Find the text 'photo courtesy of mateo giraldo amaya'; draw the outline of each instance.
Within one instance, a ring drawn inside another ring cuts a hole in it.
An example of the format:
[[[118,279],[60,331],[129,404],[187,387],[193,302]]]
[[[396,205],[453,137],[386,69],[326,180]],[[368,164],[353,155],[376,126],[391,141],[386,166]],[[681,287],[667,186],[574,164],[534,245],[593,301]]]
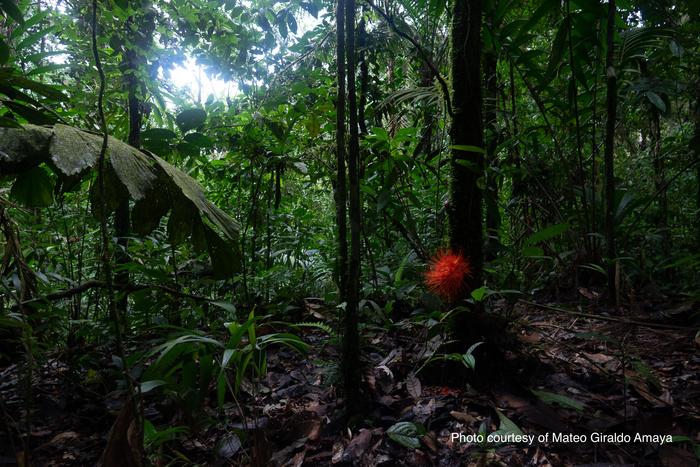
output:
[[[450,441],[457,444],[488,444],[492,445],[513,444],[532,446],[552,444],[582,444],[591,443],[614,444],[618,445],[634,443],[647,443],[661,445],[673,442],[672,435],[668,434],[614,433],[601,433],[595,432],[587,434],[581,434],[558,432],[532,433],[507,433],[503,432],[485,433],[468,433],[452,432],[450,436]]]

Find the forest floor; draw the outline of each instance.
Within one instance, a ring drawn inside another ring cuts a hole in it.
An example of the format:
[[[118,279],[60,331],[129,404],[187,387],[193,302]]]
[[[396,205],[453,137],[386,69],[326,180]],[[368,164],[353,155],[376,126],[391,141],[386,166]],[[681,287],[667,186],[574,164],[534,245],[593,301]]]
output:
[[[476,390],[480,383],[448,386],[431,372],[413,373],[439,342],[439,336],[428,339],[426,329],[407,317],[388,329],[368,326],[363,334],[367,344],[365,385],[368,410],[364,417],[353,419],[349,431],[337,402],[334,382],[339,354],[322,331],[310,328],[301,335],[312,346],[308,355],[301,355],[281,346],[268,351],[268,373],[257,385],[243,384],[239,402],[247,414],[244,422],[234,403],[227,403],[222,414],[212,399],[199,419],[209,421],[195,434],[180,434],[151,457],[155,465],[283,465],[442,466],[479,465],[529,466],[697,466],[700,453],[700,358],[691,328],[674,327],[693,307],[683,304],[658,315],[657,327],[630,325],[629,320],[649,320],[649,312],[642,317],[606,314],[604,308],[591,305],[578,312],[603,314],[606,320],[549,309],[545,306],[565,307],[576,312],[576,306],[518,303],[515,308],[517,337],[522,351],[534,365],[524,366],[518,379]],[[70,370],[64,354],[48,360],[35,375],[32,392],[34,404],[30,442],[33,465],[92,465],[98,460],[120,402],[102,390],[109,385],[92,384],[94,373]],[[17,462],[6,430],[19,418],[23,405],[17,366],[0,369],[0,396],[7,421],[0,429],[0,465],[13,465]],[[521,443],[459,442],[452,433],[472,435],[481,431],[491,433],[500,429],[550,437],[548,442]],[[155,426],[185,424],[180,413],[163,411],[162,396],[155,390],[145,396],[145,415]],[[689,440],[670,443],[634,442],[635,434],[687,436]],[[590,438],[592,433],[629,434],[631,441],[594,443]],[[556,433],[588,435],[587,442],[552,442]],[[315,320],[332,314],[321,305],[307,302],[309,318]],[[389,429],[400,421],[426,428],[424,434]],[[477,359],[476,367],[487,364]],[[103,348],[107,362],[111,355]]]

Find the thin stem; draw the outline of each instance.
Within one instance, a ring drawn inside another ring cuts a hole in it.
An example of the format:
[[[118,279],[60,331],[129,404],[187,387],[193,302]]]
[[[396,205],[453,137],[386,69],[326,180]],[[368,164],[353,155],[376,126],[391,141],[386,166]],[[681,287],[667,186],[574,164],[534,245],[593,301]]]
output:
[[[107,224],[107,213],[104,204],[106,199],[105,174],[104,167],[109,138],[104,110],[104,97],[106,82],[104,71],[100,59],[97,44],[97,0],[92,1],[92,51],[99,77],[100,83],[98,95],[98,109],[100,128],[103,134],[102,143],[98,159],[98,187],[100,195],[100,201],[103,205],[98,208],[100,223],[101,240],[102,246],[101,262],[103,266],[107,291],[108,304],[112,321],[114,325],[117,353],[122,362],[122,368],[129,392],[129,403],[134,404],[134,413],[139,427],[143,427],[143,422],[139,408],[139,403],[134,382],[131,375],[125,353],[120,325],[121,321],[114,294],[113,274],[110,255],[109,238]],[[141,435],[144,430],[140,429]]]

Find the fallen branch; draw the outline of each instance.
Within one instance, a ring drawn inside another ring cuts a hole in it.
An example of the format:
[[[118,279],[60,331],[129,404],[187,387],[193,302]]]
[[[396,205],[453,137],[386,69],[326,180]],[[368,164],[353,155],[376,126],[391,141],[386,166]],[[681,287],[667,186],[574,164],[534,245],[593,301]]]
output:
[[[523,300],[518,300],[522,303],[544,309],[554,311],[580,316],[592,319],[607,321],[652,328],[669,329],[685,331],[695,331],[696,329],[692,327],[681,326],[668,324],[647,322],[643,321],[620,318],[609,316],[598,315],[590,313],[580,312],[537,303]]]
[[[26,301],[23,301],[19,304],[24,305],[37,302],[48,301],[55,301],[60,300],[74,296],[94,288],[109,288],[108,282],[99,280],[89,280],[75,287],[61,291],[52,293]],[[180,297],[203,301],[208,301],[212,300],[211,298],[192,294],[184,293],[170,287],[157,284],[113,284],[113,289],[129,293],[147,289],[156,289]]]

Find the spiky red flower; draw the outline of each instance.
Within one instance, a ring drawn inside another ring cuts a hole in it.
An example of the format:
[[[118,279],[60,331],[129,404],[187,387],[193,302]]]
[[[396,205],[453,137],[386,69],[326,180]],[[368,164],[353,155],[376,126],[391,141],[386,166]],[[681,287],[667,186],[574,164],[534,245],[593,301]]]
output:
[[[426,284],[431,291],[442,298],[451,302],[458,298],[464,290],[465,285],[464,281],[465,277],[471,277],[472,273],[471,266],[468,259],[461,254],[448,251],[439,251],[431,261],[430,268],[425,275],[425,280]]]

